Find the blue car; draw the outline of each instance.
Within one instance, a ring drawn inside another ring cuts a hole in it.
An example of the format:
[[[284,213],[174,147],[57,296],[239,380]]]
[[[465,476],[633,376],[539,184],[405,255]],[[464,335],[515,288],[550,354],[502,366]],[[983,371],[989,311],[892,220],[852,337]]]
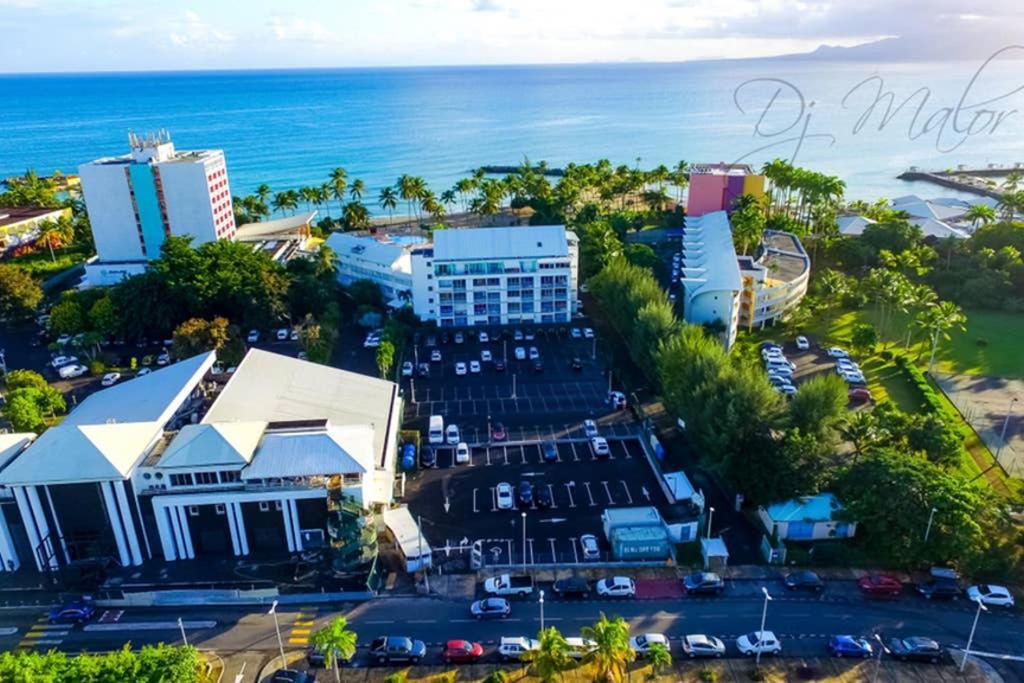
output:
[[[829,650],[832,655],[838,658],[845,657],[853,657],[870,658],[874,652],[871,644],[867,639],[860,637],[848,635],[837,635],[830,638],[828,645]]]
[[[93,616],[95,612],[95,608],[91,601],[84,599],[80,600],[67,602],[60,606],[50,609],[48,616],[48,620],[50,624],[57,624],[64,623],[79,624],[90,620]]]

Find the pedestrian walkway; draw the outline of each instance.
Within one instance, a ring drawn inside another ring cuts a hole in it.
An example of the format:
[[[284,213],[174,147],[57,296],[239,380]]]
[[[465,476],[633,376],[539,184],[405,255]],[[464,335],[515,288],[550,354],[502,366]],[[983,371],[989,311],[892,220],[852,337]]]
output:
[[[310,637],[314,626],[318,608],[314,606],[303,606],[295,615],[295,619],[288,633],[288,644],[292,646],[308,646]]]
[[[26,650],[41,646],[42,650],[48,650],[61,644],[70,632],[70,626],[62,624],[49,624],[47,615],[43,615],[38,618],[36,623],[31,627],[16,647],[17,650]]]

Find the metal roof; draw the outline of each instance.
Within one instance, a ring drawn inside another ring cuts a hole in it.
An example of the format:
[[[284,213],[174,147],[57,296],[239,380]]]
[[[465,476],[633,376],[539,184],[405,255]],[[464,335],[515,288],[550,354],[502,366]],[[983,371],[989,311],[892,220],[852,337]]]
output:
[[[561,225],[548,226],[537,226],[447,229],[434,231],[434,260],[445,261],[487,260],[492,259],[525,259],[569,256],[565,227]]]
[[[250,462],[267,426],[266,422],[250,421],[212,424],[187,425],[179,431],[155,465],[160,468],[188,468],[214,466],[241,466]]]
[[[297,432],[268,433],[264,437],[250,465],[243,470],[241,476],[243,480],[355,474],[364,474],[374,468],[374,430],[368,426],[329,427],[325,429]]]
[[[771,519],[776,522],[795,521],[804,521],[823,522],[832,521],[834,513],[842,509],[842,505],[834,494],[826,492],[811,496],[787,500],[768,506],[766,511]]]
[[[382,267],[411,274],[411,267],[409,257],[411,249],[414,245],[380,240],[374,237],[362,236],[340,233],[332,233],[325,243],[336,253],[339,260],[351,258],[376,264]]]
[[[28,445],[37,437],[34,433],[16,433],[6,434],[0,433],[0,471],[23,450]]]
[[[682,271],[684,288],[689,299],[707,291],[738,291],[743,287],[730,225],[725,211],[716,211],[697,217],[687,217],[683,233],[684,240]]]

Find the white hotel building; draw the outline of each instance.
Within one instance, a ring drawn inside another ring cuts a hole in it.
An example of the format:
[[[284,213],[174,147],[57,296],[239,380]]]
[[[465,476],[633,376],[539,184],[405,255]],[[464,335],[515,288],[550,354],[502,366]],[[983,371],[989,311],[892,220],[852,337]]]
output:
[[[338,278],[344,285],[363,278],[377,283],[392,306],[397,307],[410,303],[420,319],[435,321],[442,327],[568,322],[575,312],[578,281],[578,238],[563,226],[529,226],[438,230],[434,234],[432,243],[408,243],[385,238],[332,235],[327,244],[337,252]]]
[[[236,228],[224,155],[221,150],[177,151],[168,135],[163,133],[145,137],[129,136],[131,151],[127,155],[103,158],[81,165],[78,170],[98,255],[97,260],[87,266],[87,277],[90,285],[108,285],[144,270],[147,261],[159,257],[161,246],[167,237],[186,235],[193,236],[193,246],[220,239],[234,239]]]

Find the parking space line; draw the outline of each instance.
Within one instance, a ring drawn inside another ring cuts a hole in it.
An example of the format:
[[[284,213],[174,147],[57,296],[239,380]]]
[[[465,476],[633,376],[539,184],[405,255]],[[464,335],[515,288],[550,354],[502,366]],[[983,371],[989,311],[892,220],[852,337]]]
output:
[[[529,564],[534,564],[534,557],[533,540],[535,540],[531,537],[527,539],[528,546]]]
[[[490,489],[492,497],[492,512],[497,511],[496,498],[496,491],[495,487],[491,487]]]
[[[577,540],[575,536],[570,538],[572,545],[574,557],[574,561],[577,565],[579,562],[579,556],[577,546]]]
[[[489,466],[491,465],[490,456],[490,448],[485,448],[486,465]]]
[[[580,460],[578,453],[577,454],[576,443],[574,442],[570,442],[570,444],[573,455],[574,462],[579,462]]]
[[[552,484],[548,483],[547,486],[549,494],[551,501],[551,509],[557,509],[557,504],[553,493]],[[570,494],[570,502],[571,500],[571,492]]]
[[[586,490],[588,496],[589,502],[589,506],[593,507],[597,505],[596,504],[593,498],[591,490],[588,482],[584,482],[584,486]]]
[[[621,483],[625,491],[628,500],[628,504],[633,505],[633,500],[629,490],[628,483],[624,480],[620,480],[620,484]]]
[[[555,538],[548,538],[551,550],[552,558],[552,563],[557,563],[557,555],[555,545]]]
[[[614,505],[615,503],[609,488],[607,481],[602,481],[601,483],[605,491],[608,498],[608,505]]]
[[[508,451],[507,447],[502,447],[504,463],[504,465],[508,465],[509,464],[508,459]]]
[[[573,498],[572,493],[572,482],[568,482],[564,484],[566,488],[569,497],[570,503],[569,508],[576,508]]]
[[[523,465],[527,465],[525,446],[521,445],[519,447],[521,458],[521,464]]]
[[[474,514],[479,512],[477,505],[477,493],[478,489],[474,487],[473,492],[473,510]]]

